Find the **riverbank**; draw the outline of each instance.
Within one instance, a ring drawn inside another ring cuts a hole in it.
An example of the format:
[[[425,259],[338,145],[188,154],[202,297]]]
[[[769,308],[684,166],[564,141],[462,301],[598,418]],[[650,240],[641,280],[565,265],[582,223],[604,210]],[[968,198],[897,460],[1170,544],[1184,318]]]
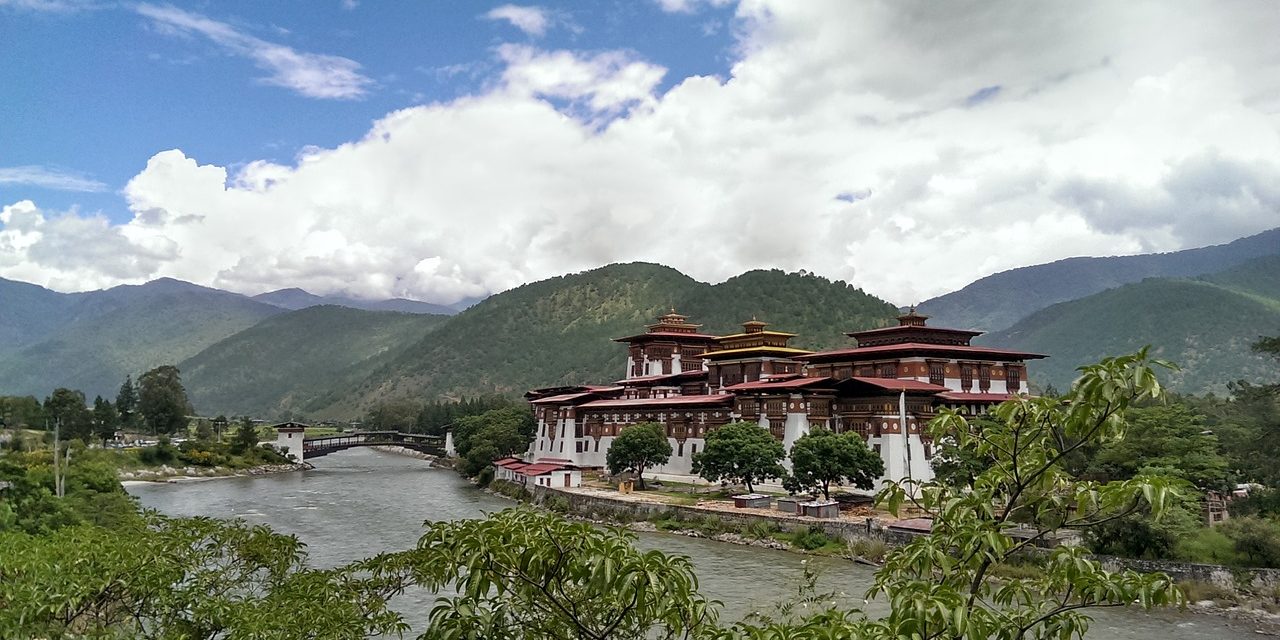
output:
[[[922,533],[895,530],[873,525],[870,517],[860,523],[789,515],[757,509],[735,509],[731,511],[699,505],[680,505],[605,494],[599,491],[536,487],[531,492],[520,485],[499,481],[486,490],[495,495],[529,503],[575,519],[642,532],[664,533],[738,545],[754,546],[804,554],[826,556],[874,566],[894,547],[907,543]],[[1188,597],[1187,611],[1248,624],[1256,635],[1280,636],[1280,589],[1273,580],[1280,572],[1264,569],[1234,571],[1226,567],[1099,557],[1111,570],[1161,571],[1173,577]],[[993,579],[1027,577],[1039,571],[1034,562],[995,567],[991,572]]]
[[[193,466],[177,467],[162,465],[158,467],[118,471],[117,477],[124,486],[133,483],[156,483],[193,481],[284,473],[312,469],[312,464],[304,463],[268,464],[242,469],[216,466],[212,467],[197,467]]]

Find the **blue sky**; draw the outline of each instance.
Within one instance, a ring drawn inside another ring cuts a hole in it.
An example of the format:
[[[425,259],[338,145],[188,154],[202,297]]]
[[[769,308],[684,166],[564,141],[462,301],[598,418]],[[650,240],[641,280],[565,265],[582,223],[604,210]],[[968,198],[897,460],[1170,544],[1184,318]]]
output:
[[[118,192],[157,150],[179,148],[202,161],[232,168],[254,160],[287,162],[306,146],[331,147],[362,137],[374,120],[396,109],[452,99],[481,89],[499,69],[493,49],[505,42],[524,42],[551,49],[598,50],[628,49],[669,69],[661,88],[689,75],[727,75],[733,56],[732,7],[707,5],[685,12],[666,11],[656,2],[574,2],[542,5],[548,20],[543,33],[526,33],[507,19],[486,16],[503,3],[430,1],[356,3],[293,0],[276,2],[243,1],[139,4],[55,5],[45,10],[0,2],[5,62],[0,67],[0,97],[6,105],[0,127],[0,167],[41,167],[85,179],[80,191],[0,183],[0,200],[31,198],[52,209],[79,208],[101,212],[116,223],[133,217]],[[221,22],[250,37],[303,52],[342,57],[358,63],[358,73],[369,80],[357,96],[318,99],[262,80],[270,75],[248,57],[197,33],[176,33],[138,11],[140,6],[171,7]]]
[[[1280,225],[1280,13],[1272,0],[1187,0],[1174,12],[1161,2],[933,2],[929,0],[649,0],[561,3],[311,1],[139,3],[98,0],[0,0],[0,276],[72,292],[168,277],[250,294],[286,287],[361,297],[404,297],[447,303],[613,262],[656,261],[711,283],[757,268],[801,269],[849,282],[903,306],[945,293],[993,272],[1080,255],[1116,255],[1175,250],[1226,242]]]

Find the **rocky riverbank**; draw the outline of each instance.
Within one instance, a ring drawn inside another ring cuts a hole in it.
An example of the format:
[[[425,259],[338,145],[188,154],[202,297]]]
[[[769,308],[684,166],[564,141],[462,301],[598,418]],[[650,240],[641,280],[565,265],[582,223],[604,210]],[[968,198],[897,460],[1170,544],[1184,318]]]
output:
[[[245,469],[236,469],[225,467],[198,467],[194,466],[176,467],[165,465],[159,467],[120,471],[117,477],[122,482],[175,482],[212,479],[230,477],[253,476],[297,471],[311,469],[312,465],[305,463],[261,465]]]

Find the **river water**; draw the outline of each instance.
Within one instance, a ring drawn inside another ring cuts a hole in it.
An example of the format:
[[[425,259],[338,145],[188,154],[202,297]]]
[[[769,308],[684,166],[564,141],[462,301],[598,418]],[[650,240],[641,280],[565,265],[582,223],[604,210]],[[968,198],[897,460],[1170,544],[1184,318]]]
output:
[[[319,567],[332,567],[382,552],[410,548],[416,543],[425,521],[482,517],[513,505],[509,502],[478,490],[449,470],[435,469],[417,459],[360,448],[318,458],[312,471],[196,482],[131,484],[128,488],[144,505],[170,515],[239,518],[297,536],[308,545],[310,564]],[[639,546],[690,556],[697,569],[702,593],[724,602],[723,619],[736,620],[754,610],[771,611],[772,604],[794,596],[803,576],[802,555],[658,533],[640,535]],[[1148,615],[1136,610],[1100,610],[1093,613],[1095,620],[1088,639],[1230,640],[1256,637],[1250,625],[1209,616],[1163,611]],[[809,558],[820,570],[819,590],[849,594],[841,600],[875,613],[884,610],[884,604],[876,601],[863,605],[860,598],[871,583],[873,569],[838,559]],[[431,605],[430,595],[410,592],[395,603],[415,627],[409,638],[423,631],[419,627]]]

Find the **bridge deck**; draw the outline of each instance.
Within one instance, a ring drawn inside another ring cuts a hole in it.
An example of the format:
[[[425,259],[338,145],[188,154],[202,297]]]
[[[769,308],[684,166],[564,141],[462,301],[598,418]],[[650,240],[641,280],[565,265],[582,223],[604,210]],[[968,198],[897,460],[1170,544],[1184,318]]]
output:
[[[303,440],[303,459],[318,457],[334,452],[362,446],[399,446],[431,455],[444,456],[444,438],[440,436],[389,431],[365,431],[338,435],[307,438]]]

